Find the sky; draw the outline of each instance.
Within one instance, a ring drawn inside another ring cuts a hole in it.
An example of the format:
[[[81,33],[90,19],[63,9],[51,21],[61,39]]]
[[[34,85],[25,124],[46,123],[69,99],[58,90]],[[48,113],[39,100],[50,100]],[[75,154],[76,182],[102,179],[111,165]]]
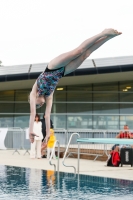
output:
[[[92,0],[0,0],[0,59],[5,66],[27,64],[31,64],[48,62],[58,55],[71,50],[75,48],[86,39],[101,32],[106,28],[113,28],[123,32],[123,34],[109,41],[92,54],[88,59],[97,58],[127,56],[133,55],[133,0]]]

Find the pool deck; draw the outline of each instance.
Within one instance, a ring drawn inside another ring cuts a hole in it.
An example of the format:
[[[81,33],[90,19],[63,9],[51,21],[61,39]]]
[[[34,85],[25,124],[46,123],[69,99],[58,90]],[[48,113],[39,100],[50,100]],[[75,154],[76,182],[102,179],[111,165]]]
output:
[[[133,180],[133,167],[132,167],[129,165],[123,165],[123,167],[108,167],[106,166],[106,162],[102,161],[94,161],[90,160],[80,159],[80,174],[83,174],[97,176],[115,178],[130,180]],[[29,154],[24,155],[25,150],[24,152],[23,150],[19,151],[20,152],[20,156],[17,152],[13,155],[11,154],[15,151],[11,150],[0,150],[0,165],[16,166],[21,167],[33,168],[40,169],[48,170],[52,170],[55,168],[54,167],[50,165],[48,160],[46,158],[40,159],[31,159],[29,158]],[[65,160],[65,164],[68,165],[75,166],[77,169],[77,159],[75,158],[68,158]],[[60,159],[60,167],[59,171],[64,172],[69,172],[73,173],[74,172],[73,168],[65,167],[64,167],[62,163],[62,159]],[[52,163],[57,163],[57,160],[52,160]]]

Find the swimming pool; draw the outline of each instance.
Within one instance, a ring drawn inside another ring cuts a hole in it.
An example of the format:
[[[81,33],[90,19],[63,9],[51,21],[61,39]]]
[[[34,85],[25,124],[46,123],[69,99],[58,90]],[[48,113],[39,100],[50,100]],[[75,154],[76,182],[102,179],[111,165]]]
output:
[[[65,173],[61,172],[59,173],[55,173],[55,175],[53,171],[48,171],[37,169],[33,169],[17,167],[7,166],[0,166],[0,200],[22,200],[20,199],[27,200],[35,199],[38,200],[46,199],[55,200],[70,200],[68,199],[75,200],[93,200],[97,199],[100,200],[110,200],[116,199],[116,200],[120,199],[133,200],[133,181],[107,178],[99,177],[84,175],[76,175],[69,173]]]

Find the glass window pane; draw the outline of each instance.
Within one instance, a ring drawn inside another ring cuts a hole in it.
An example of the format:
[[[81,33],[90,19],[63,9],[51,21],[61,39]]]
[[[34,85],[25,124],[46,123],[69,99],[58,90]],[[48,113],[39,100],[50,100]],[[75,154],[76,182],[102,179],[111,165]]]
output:
[[[60,91],[59,92],[55,92],[53,98],[54,103],[55,102],[62,101],[66,101],[66,92]]]
[[[114,103],[112,104],[107,103],[109,104],[103,103],[99,103],[101,104],[97,103],[97,105],[95,102],[93,105],[93,111],[94,113],[109,114],[118,114],[119,112],[119,104],[115,103],[117,104]]]
[[[28,102],[28,97],[30,93],[31,90],[16,90],[15,93],[15,101],[23,101]]]
[[[68,115],[67,118],[67,128],[69,129],[73,128],[86,129],[92,129],[92,117],[91,115],[87,116],[89,115],[83,115],[77,114],[75,115]]]
[[[126,92],[122,91],[124,92],[120,92],[120,102],[132,102],[133,100],[133,92],[127,92],[129,91]]]
[[[120,104],[120,114],[132,114],[133,112],[133,104],[131,103],[129,103],[128,102],[132,102],[133,102],[133,81],[129,81],[125,82],[121,82],[120,85],[120,102],[127,102],[126,104],[124,103]]]
[[[0,101],[14,101],[14,91],[0,91]]]
[[[92,103],[87,103],[89,104],[85,103],[67,103],[67,113],[79,113],[77,112],[82,113],[87,113],[85,114],[90,113],[92,114]]]
[[[84,101],[82,102],[87,101],[92,101],[92,85],[76,85],[74,86],[67,86],[67,101],[76,101],[74,102],[80,101]]]
[[[109,92],[110,91],[114,91],[118,92],[118,83],[117,82],[111,83],[113,82],[109,83],[97,83],[93,85],[93,91],[105,91]]]
[[[45,111],[46,105],[45,103],[42,107],[36,110],[38,113],[43,113],[44,115]]]
[[[110,130],[115,129],[115,130],[119,129],[119,116],[104,116],[100,115],[100,116],[95,115],[94,117],[93,115],[93,129],[103,129],[107,130],[112,129]]]
[[[66,92],[60,92],[62,91],[58,92],[55,92],[53,99],[54,102],[62,101],[66,101]]]
[[[59,115],[55,114],[57,115],[51,114],[51,118],[53,122],[54,128],[57,129],[59,128],[66,129],[66,115]]]
[[[118,102],[119,101],[118,98],[118,92],[116,93],[100,93],[96,92],[98,93],[93,93],[93,101],[96,102]]]
[[[13,127],[13,115],[0,115],[0,127],[4,128],[5,127]]]
[[[133,114],[132,116],[128,116],[122,115],[124,116],[120,116],[120,129],[124,129],[123,128],[124,125],[128,125],[129,129],[132,129],[133,131]]]
[[[15,107],[14,103],[0,103],[0,113],[13,113],[14,111],[14,105]]]
[[[66,101],[66,87],[62,86],[61,87],[57,87],[54,93],[53,100],[54,102],[59,101]],[[58,89],[59,89],[59,90],[58,91]],[[62,89],[64,90],[61,90]]]
[[[67,101],[72,101],[76,102],[79,101],[80,103],[80,101],[84,102],[88,101],[86,102],[90,101],[88,102],[92,101],[92,93],[84,92],[78,91],[80,92],[67,92]]]
[[[30,107],[29,103],[15,103],[15,113],[30,113]]]
[[[91,92],[92,90],[92,85],[70,85],[72,86],[67,86],[67,92],[71,92],[72,91],[77,92],[78,90],[79,94],[81,92],[88,92],[86,91]]]
[[[52,113],[66,113],[66,103],[54,103],[52,107]]]
[[[133,81],[128,81],[124,82],[120,82],[120,90],[121,92],[125,92],[126,94],[126,91],[122,91],[124,90],[127,90],[127,92],[131,92],[133,93]]]
[[[17,116],[17,114],[14,118],[14,127],[18,127],[23,128],[29,127],[29,116],[25,115],[21,115]]]
[[[119,130],[119,125],[120,127],[119,122],[119,116],[106,116],[105,119],[106,117],[107,125],[107,129],[111,129],[112,131],[112,129]]]
[[[120,104],[120,114],[133,114],[133,104]]]

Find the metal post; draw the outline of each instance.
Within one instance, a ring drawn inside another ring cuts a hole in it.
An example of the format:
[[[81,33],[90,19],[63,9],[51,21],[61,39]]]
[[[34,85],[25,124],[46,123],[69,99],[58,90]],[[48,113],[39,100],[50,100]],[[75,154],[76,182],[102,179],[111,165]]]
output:
[[[104,144],[104,152],[108,157],[109,155],[107,149],[107,144]],[[107,138],[107,133],[108,133],[107,129],[104,133],[104,138]]]
[[[30,156],[29,150],[27,149],[24,154],[25,156],[26,154],[27,152]]]
[[[59,170],[57,173],[57,179],[58,187],[58,191],[60,188],[60,181]]]
[[[79,167],[80,163],[80,145],[78,141],[78,156],[77,169],[78,174],[79,174],[79,170],[80,166]]]
[[[79,172],[77,176],[77,181],[78,193],[80,192],[80,183]]]
[[[56,165],[51,163],[52,158],[56,144],[57,142],[58,144],[58,156],[57,169],[58,173],[59,171],[59,155],[60,149],[60,145],[58,140],[56,140],[54,144],[54,146],[50,157],[49,164],[54,166],[54,170],[56,171]]]
[[[16,151],[20,156],[20,153],[19,152],[16,148],[12,154],[13,156]]]
[[[59,163],[60,151],[60,146],[58,141],[58,159],[57,170],[59,173]]]

